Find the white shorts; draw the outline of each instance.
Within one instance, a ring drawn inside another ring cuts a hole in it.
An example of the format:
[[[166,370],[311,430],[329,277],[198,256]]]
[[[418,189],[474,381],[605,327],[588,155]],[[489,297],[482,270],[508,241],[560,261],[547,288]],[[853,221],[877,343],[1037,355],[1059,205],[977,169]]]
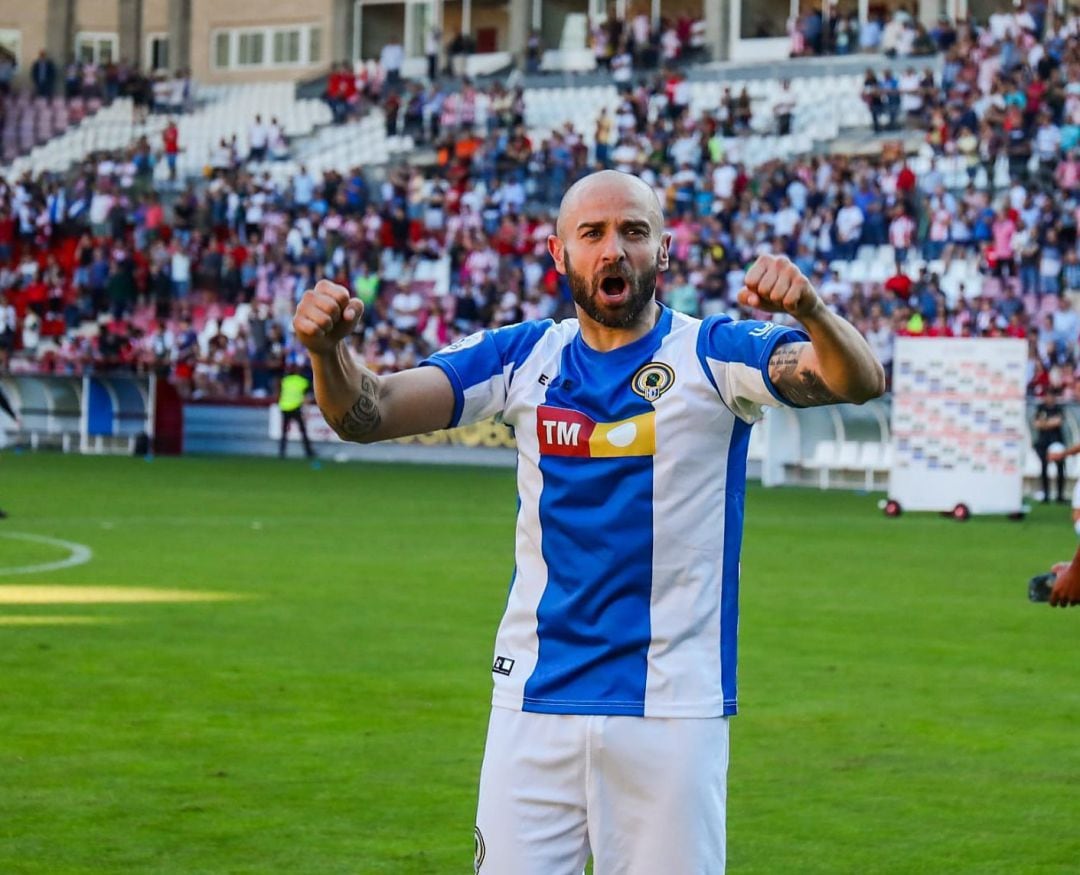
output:
[[[1072,498],[1072,510],[1080,510],[1080,478],[1078,478],[1075,483]]]
[[[728,719],[723,717],[702,719],[540,714],[493,707],[481,775],[476,833],[476,872],[482,875],[581,875],[590,853],[594,860],[594,875],[660,875],[668,872],[719,875],[725,870],[725,813],[728,754]]]

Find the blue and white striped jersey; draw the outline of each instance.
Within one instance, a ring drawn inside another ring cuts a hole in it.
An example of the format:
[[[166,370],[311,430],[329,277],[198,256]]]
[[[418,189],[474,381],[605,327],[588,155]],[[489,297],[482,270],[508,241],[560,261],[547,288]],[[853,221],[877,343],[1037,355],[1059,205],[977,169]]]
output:
[[[767,362],[777,344],[807,339],[805,333],[771,323],[712,317],[700,321],[663,308],[654,329],[629,345],[604,353],[589,348],[581,337],[577,320],[532,322],[474,334],[424,361],[445,371],[455,391],[454,426],[500,415],[514,430],[519,453],[515,572],[495,645],[493,704],[534,712],[677,717],[708,717],[735,714],[739,568],[749,430],[764,406],[784,403],[769,380]]]

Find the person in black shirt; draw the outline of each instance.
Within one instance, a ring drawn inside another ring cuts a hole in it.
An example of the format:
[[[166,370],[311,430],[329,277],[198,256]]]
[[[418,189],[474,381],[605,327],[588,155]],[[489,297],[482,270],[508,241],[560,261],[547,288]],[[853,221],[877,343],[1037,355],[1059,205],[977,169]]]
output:
[[[1041,479],[1044,503],[1051,502],[1051,493],[1048,472],[1049,463],[1048,454],[1052,444],[1064,444],[1064,411],[1058,402],[1057,389],[1050,388],[1036,410],[1034,422],[1035,432],[1034,447],[1041,463]],[[1065,467],[1063,459],[1056,458],[1057,475],[1056,494],[1058,503],[1064,503]]]

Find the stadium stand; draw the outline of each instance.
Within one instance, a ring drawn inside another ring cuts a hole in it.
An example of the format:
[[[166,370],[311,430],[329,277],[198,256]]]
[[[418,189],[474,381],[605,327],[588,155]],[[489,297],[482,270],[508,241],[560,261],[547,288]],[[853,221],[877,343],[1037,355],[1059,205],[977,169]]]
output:
[[[145,114],[133,98],[116,95],[90,115],[90,96],[38,103],[16,96],[2,136],[16,150],[33,138],[33,149],[6,165],[0,187],[0,367],[20,374],[111,370],[160,375],[190,398],[267,398],[286,364],[304,364],[304,352],[290,340],[290,316],[299,293],[324,274],[346,284],[370,302],[366,332],[354,338],[356,349],[381,371],[409,366],[432,349],[479,328],[573,311],[566,283],[549,265],[544,245],[561,192],[584,172],[610,166],[642,175],[666,204],[674,238],[672,270],[661,277],[660,296],[671,306],[698,315],[741,312],[734,298],[743,271],[759,251],[785,251],[815,280],[829,303],[860,327],[888,368],[896,335],[1018,337],[1030,343],[1029,391],[1036,396],[1052,383],[1076,398],[1080,281],[1076,228],[1080,184],[1080,18],[1068,16],[1045,30],[1017,17],[989,28],[970,23],[929,33],[939,52],[935,59],[858,57],[745,68],[708,63],[623,71],[614,52],[603,60],[612,69],[552,77],[513,74],[482,83],[454,77],[388,87],[378,66],[333,72],[323,99],[299,98],[288,84],[202,86],[163,113]],[[887,427],[850,430],[828,422],[792,447],[769,446],[770,463],[807,482],[873,486],[887,467]],[[176,181],[163,146],[170,118],[176,120]]]
[[[156,116],[144,122],[134,122],[132,102],[126,97],[103,107],[92,101],[85,106],[87,113],[78,125],[57,129],[56,135],[34,147],[25,155],[14,159],[3,168],[2,174],[10,182],[21,178],[28,173],[33,177],[55,173],[65,173],[73,165],[92,153],[125,149],[142,136],[157,135],[165,126],[165,118]],[[69,101],[75,108],[83,105],[80,98]],[[76,109],[74,118],[80,113]]]

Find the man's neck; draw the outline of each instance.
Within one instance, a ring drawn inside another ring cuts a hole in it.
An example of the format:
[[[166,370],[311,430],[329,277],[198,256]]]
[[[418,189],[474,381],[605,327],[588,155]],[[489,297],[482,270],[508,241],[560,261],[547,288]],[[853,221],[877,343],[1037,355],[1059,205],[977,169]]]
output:
[[[661,309],[653,299],[630,326],[617,328],[604,325],[594,320],[585,313],[580,306],[576,307],[582,338],[588,347],[598,352],[609,352],[630,344],[647,334],[656,325],[661,313]]]

